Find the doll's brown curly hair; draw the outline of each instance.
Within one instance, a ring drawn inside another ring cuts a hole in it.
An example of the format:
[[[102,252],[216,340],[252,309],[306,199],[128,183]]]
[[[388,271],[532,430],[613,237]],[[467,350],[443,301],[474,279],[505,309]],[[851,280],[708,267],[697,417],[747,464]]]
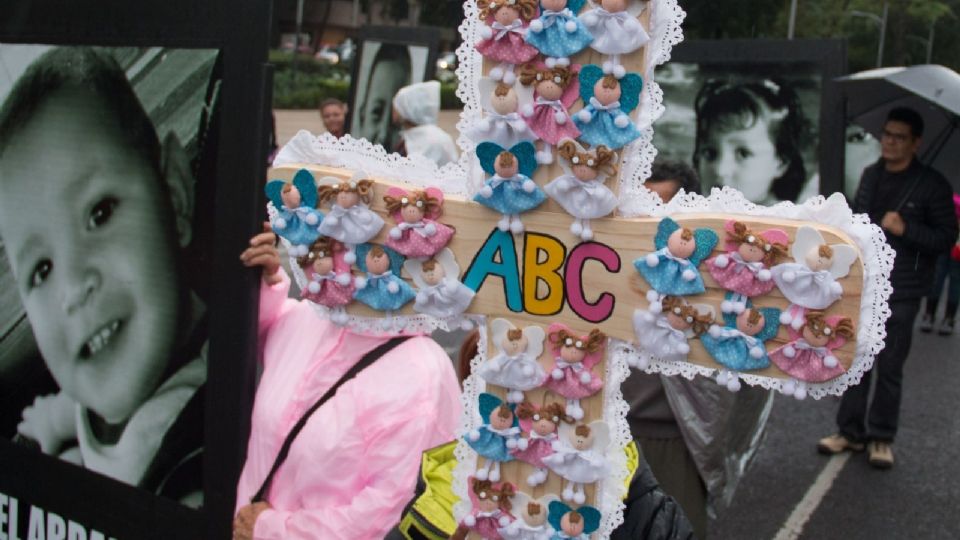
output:
[[[400,197],[395,197],[387,194],[383,198],[385,202],[388,213],[392,214],[409,205],[417,205],[421,208],[425,215],[440,209],[441,205],[440,201],[436,198],[429,195],[424,191],[416,190],[407,195]]]
[[[301,256],[297,258],[297,263],[303,268],[309,267],[317,258],[328,257],[333,255],[338,246],[336,241],[326,237],[319,237],[310,247],[306,255]]]
[[[768,266],[771,266],[779,260],[787,255],[787,246],[778,242],[769,242],[761,236],[750,229],[742,222],[736,221],[733,225],[733,232],[728,231],[728,235],[735,241],[741,244],[746,243],[757,247],[764,251],[763,263]]]
[[[525,420],[531,419],[535,415],[539,413],[541,417],[551,418],[556,417],[565,422],[572,423],[573,419],[565,414],[565,410],[564,406],[556,402],[549,403],[543,406],[538,410],[529,402],[525,401],[517,405],[516,413],[519,418]]]
[[[502,7],[512,7],[518,10],[519,14],[524,20],[528,21],[532,19],[536,16],[538,5],[538,0],[478,0],[477,4],[479,8],[479,16],[481,20],[485,20],[490,16],[494,14]]]
[[[662,301],[663,313],[672,313],[686,320],[689,316],[692,320],[691,327],[695,334],[699,336],[707,331],[714,321],[713,315],[709,313],[701,313],[693,306],[685,302],[681,297],[673,296],[665,296]],[[679,309],[679,313],[675,313],[677,309]]]
[[[579,152],[576,143],[570,140],[565,140],[558,147],[558,152],[561,157],[568,161],[572,162],[574,158],[578,158],[580,165],[584,165],[592,169],[609,176],[615,175],[618,170],[616,163],[616,153],[603,145],[599,145],[591,152]],[[590,165],[590,161],[593,161],[593,165]]]
[[[575,77],[574,72],[567,67],[557,66],[553,68],[549,68],[539,69],[535,64],[525,64],[520,71],[519,80],[525,87],[542,81],[560,79],[557,83],[561,88],[566,89]]]
[[[826,319],[826,313],[822,311],[808,311],[805,315],[805,325],[815,336],[820,337],[826,336],[826,329],[831,328]],[[847,339],[853,338],[855,334],[853,324],[851,319],[847,317],[842,317],[832,328],[832,334]]]
[[[339,192],[353,192],[357,193],[365,204],[369,204],[372,198],[374,181],[367,179],[356,181],[345,181],[335,184],[325,184],[318,187],[318,193],[319,201],[321,204],[333,199]]]
[[[576,347],[590,354],[603,350],[607,336],[597,328],[593,328],[585,340],[563,329],[558,330],[549,334],[549,339],[551,343],[557,344],[563,347],[568,339],[572,341],[574,347],[578,341],[582,344]]]

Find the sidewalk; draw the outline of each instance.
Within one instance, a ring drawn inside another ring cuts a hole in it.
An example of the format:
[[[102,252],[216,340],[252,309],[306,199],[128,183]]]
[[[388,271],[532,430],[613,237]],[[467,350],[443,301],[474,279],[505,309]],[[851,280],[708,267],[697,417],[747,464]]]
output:
[[[318,111],[314,110],[290,110],[276,109],[274,112],[276,121],[277,139],[279,145],[285,145],[300,129],[305,129],[314,134],[320,134],[326,132]],[[458,136],[456,129],[456,124],[459,120],[460,110],[441,110],[439,116],[438,125],[452,136],[456,140]]]

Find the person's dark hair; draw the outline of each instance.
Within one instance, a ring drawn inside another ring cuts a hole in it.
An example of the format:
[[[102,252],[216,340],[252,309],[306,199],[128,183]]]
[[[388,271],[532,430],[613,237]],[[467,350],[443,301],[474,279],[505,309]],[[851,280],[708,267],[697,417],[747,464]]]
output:
[[[913,109],[906,107],[897,107],[890,110],[887,115],[886,121],[896,121],[904,123],[910,126],[913,137],[922,137],[924,130],[924,121],[921,115]]]
[[[324,99],[320,102],[319,109],[321,111],[327,107],[334,105],[338,106],[343,109],[347,108],[345,103],[337,98],[329,97]]]
[[[690,166],[683,162],[677,161],[657,161],[653,164],[651,175],[646,181],[648,183],[657,183],[667,181],[675,181],[679,182],[678,188],[682,188],[688,193],[701,193],[701,186],[699,178],[695,170]]]
[[[4,152],[14,135],[28,124],[31,118],[52,94],[59,90],[70,87],[90,90],[101,97],[106,112],[114,116],[122,133],[145,158],[156,171],[160,171],[160,143],[154,126],[138,99],[123,71],[110,55],[96,49],[84,47],[62,47],[48,51],[31,64],[17,81],[0,109],[0,156]]]
[[[701,145],[709,132],[717,123],[727,129],[749,129],[762,117],[767,117],[769,124],[769,133],[778,156],[787,166],[785,173],[771,182],[770,192],[780,200],[796,200],[806,180],[806,172],[801,153],[807,124],[798,97],[792,87],[780,81],[768,80],[736,84],[717,80],[709,80],[700,89],[695,99],[696,135],[693,162],[695,167],[699,168]]]

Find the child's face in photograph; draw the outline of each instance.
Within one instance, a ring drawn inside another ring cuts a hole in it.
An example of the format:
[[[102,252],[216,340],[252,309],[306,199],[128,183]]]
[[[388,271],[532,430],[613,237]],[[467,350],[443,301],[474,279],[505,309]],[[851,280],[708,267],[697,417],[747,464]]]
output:
[[[748,200],[755,202],[762,202],[768,199],[770,187],[773,181],[784,173],[787,165],[779,157],[769,134],[766,121],[759,117],[750,127],[723,129],[726,120],[721,118],[719,122],[714,122],[700,148],[699,165],[699,176],[709,186],[729,186],[741,191]]]
[[[0,231],[37,343],[50,371],[65,393],[109,422],[124,422],[155,390],[167,366],[176,339],[180,300],[176,267],[177,247],[172,208],[158,173],[124,135],[115,116],[102,99],[89,91],[69,88],[56,91],[41,104],[27,124],[15,133],[0,158]]]

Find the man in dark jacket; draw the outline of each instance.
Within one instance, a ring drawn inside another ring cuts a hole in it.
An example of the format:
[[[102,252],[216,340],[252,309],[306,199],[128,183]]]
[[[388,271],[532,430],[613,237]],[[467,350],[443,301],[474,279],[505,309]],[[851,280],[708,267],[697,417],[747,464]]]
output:
[[[884,230],[887,241],[896,253],[890,280],[893,290],[889,303],[891,315],[887,321],[885,347],[876,357],[873,370],[877,379],[873,400],[868,405],[869,381],[867,377],[844,394],[837,416],[838,433],[820,440],[818,448],[821,453],[834,454],[845,451],[861,451],[868,444],[870,465],[884,469],[893,466],[892,442],[897,432],[901,395],[903,365],[910,349],[913,325],[922,296],[926,294],[933,278],[936,256],[950,248],[958,234],[958,226],[952,205],[952,190],[946,179],[937,171],[920,163],[916,157],[923,132],[923,119],[915,110],[895,107],[888,114],[881,139],[881,159],[864,170],[853,204],[854,212],[865,213]]]

